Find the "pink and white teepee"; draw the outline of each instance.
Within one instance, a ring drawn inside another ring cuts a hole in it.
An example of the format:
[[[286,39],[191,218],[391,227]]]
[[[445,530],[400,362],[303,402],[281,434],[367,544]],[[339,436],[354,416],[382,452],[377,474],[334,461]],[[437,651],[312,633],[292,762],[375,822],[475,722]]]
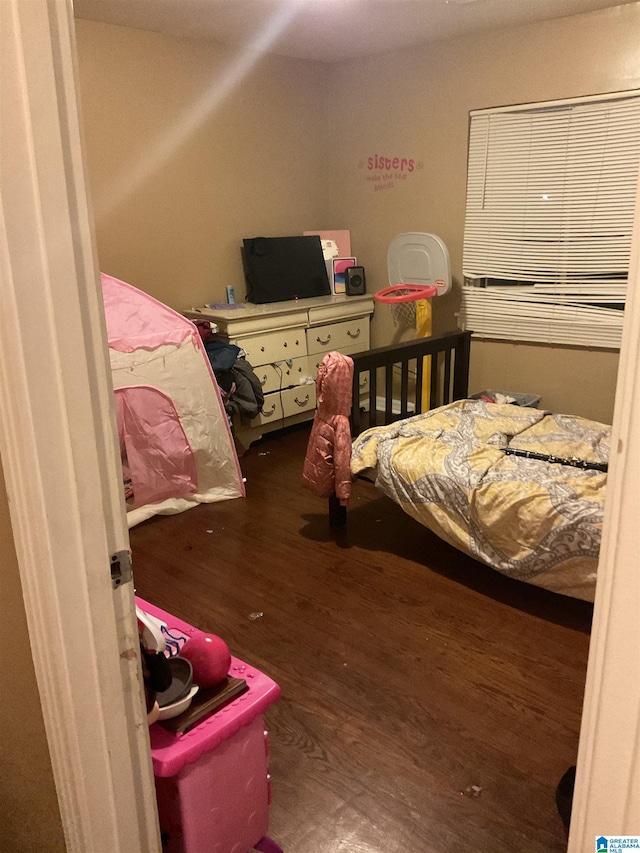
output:
[[[102,273],[101,277],[125,485],[128,526],[132,526],[156,514],[175,514],[196,505],[245,496],[244,484],[228,421],[217,384],[198,331],[192,322],[147,294],[117,279]]]

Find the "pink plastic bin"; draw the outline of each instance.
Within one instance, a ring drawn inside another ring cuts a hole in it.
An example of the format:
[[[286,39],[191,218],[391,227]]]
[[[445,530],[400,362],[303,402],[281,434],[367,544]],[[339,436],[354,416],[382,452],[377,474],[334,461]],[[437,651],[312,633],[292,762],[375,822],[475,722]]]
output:
[[[283,853],[267,836],[270,787],[267,764],[268,744],[262,713],[280,697],[280,687],[265,674],[232,657],[230,675],[245,679],[250,687],[247,692],[184,734],[173,734],[158,724],[151,725],[150,738],[160,824],[164,840],[163,853],[247,853],[254,848],[270,853]],[[141,599],[135,599],[140,608],[165,622],[172,633],[190,637],[202,632]]]

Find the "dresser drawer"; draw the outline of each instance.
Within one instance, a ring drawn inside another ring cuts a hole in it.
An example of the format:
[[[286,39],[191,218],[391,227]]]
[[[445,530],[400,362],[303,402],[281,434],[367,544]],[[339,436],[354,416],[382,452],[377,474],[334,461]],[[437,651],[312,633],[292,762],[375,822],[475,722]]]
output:
[[[271,425],[278,427],[284,426],[283,419],[307,413],[310,419],[315,414],[316,396],[315,384],[309,383],[266,394],[262,410],[249,424],[250,428],[263,427]]]
[[[309,360],[307,356],[292,359],[291,367],[286,362],[281,362],[276,366],[268,364],[258,366],[255,371],[265,394],[299,384],[301,379],[306,376],[315,376],[315,369],[310,373]]]
[[[287,389],[281,392],[282,407],[284,413],[284,417],[290,417],[308,412],[310,417],[314,415],[316,404],[316,393],[315,384],[305,384]]]
[[[264,404],[259,414],[251,420],[250,425],[252,428],[275,423],[282,425],[283,413],[281,394],[278,392],[265,395]]]
[[[356,347],[358,351],[369,349],[369,317],[364,317],[349,321],[310,328],[306,330],[307,347],[309,355],[324,353],[335,350],[342,351],[348,347]]]
[[[279,362],[307,355],[305,329],[299,328],[286,330],[271,332],[253,336],[231,338],[230,342],[242,348],[247,354],[247,359],[253,368],[274,362]]]

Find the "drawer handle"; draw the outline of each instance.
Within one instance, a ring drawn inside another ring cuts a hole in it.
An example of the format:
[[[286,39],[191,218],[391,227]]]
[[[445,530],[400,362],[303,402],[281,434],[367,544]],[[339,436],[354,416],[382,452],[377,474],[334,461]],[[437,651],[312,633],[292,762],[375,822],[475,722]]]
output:
[[[265,417],[269,417],[273,415],[276,409],[276,405],[274,402],[271,409],[267,411],[263,408],[261,411],[263,416]]]
[[[304,400],[300,401],[297,397],[297,395],[294,399],[295,403],[300,407],[304,407],[308,404],[309,400],[309,394],[307,394]]]
[[[360,376],[359,384],[360,388],[364,388],[364,387],[368,386],[368,377],[364,377]]]
[[[319,337],[317,337],[316,341],[322,345],[324,345],[328,344],[331,340],[331,334],[329,334],[326,340],[323,340]]]
[[[288,345],[286,341],[283,344],[284,348],[287,348]]]
[[[261,346],[260,351],[263,352],[265,351],[265,347],[263,346]]]
[[[347,330],[347,334],[350,338],[355,339],[356,339],[360,336],[361,332],[360,328],[359,327],[355,333],[353,333],[349,330]]]
[[[267,375],[265,375],[258,381],[260,381],[260,385],[263,386],[267,383],[268,378]]]

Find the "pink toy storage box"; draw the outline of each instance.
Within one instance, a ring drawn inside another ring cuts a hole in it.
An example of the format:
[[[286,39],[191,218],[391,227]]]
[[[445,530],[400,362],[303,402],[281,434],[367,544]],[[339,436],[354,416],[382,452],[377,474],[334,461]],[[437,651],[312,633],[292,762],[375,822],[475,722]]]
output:
[[[282,853],[281,849],[266,836],[271,795],[267,764],[268,742],[262,714],[280,695],[280,687],[265,674],[232,657],[230,675],[245,679],[249,687],[248,691],[183,734],[172,733],[156,722],[150,728],[151,751],[164,853],[246,853],[253,849],[269,853]],[[138,598],[137,603],[142,609],[166,623],[172,634],[181,634],[187,638],[203,632]]]

